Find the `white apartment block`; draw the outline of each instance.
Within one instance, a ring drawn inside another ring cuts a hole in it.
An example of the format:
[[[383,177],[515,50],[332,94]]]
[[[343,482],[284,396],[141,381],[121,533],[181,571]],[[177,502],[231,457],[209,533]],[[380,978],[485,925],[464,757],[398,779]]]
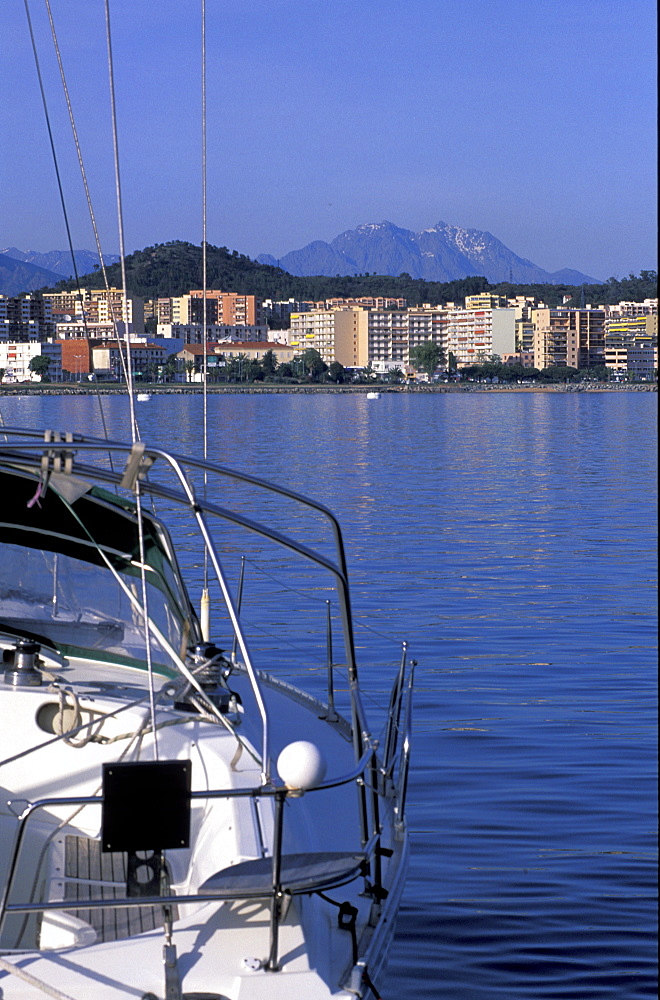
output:
[[[609,318],[634,318],[639,316],[658,315],[658,298],[648,298],[641,302],[637,302],[621,301],[617,304],[603,306]]]
[[[410,350],[423,342],[431,340],[447,352],[448,309],[424,307],[418,309],[412,308],[405,310],[371,310],[369,314],[368,327],[368,350],[369,360],[375,365],[381,362],[393,361],[405,367],[410,364]]]
[[[108,339],[116,336],[115,325],[111,322],[89,322],[83,323],[81,318],[69,321],[59,321],[55,323],[55,335],[56,339]]]
[[[493,356],[514,353],[516,349],[516,308],[500,308],[466,309],[455,308],[448,311],[447,348],[454,355],[458,366],[481,363]]]
[[[49,358],[50,364],[48,375],[48,380],[58,380],[61,375],[61,360],[62,350],[60,344],[32,342],[0,342],[0,369],[4,369],[4,376],[0,381],[7,382],[40,381],[40,377],[30,370],[30,363],[34,357],[42,355]]]
[[[496,354],[512,353],[515,349],[515,312],[514,308],[464,309],[425,306],[403,310],[366,309],[361,307],[314,311],[291,315],[290,345],[302,352],[307,348],[316,349],[327,364],[337,361],[347,367],[363,367],[370,363],[395,362],[403,366],[410,365],[410,350],[422,342],[431,340],[441,346],[446,358],[451,350],[459,365],[477,362]]]

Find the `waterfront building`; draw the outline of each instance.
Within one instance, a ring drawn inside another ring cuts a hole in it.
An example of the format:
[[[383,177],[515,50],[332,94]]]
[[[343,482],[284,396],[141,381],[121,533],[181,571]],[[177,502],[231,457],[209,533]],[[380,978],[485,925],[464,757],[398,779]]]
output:
[[[502,354],[501,357],[502,364],[510,366],[521,365],[525,368],[534,368],[534,356],[533,351],[526,351],[522,350],[511,354],[507,353]]]
[[[207,342],[226,341],[264,341],[268,339],[269,331],[266,323],[258,326],[251,325],[207,324]],[[204,328],[201,323],[159,323],[156,328],[158,338],[175,338],[182,339],[185,344],[202,344]]]
[[[368,326],[370,311],[358,307],[327,310],[322,309],[301,313],[292,313],[289,344],[298,354],[307,349],[315,349],[327,365],[336,361],[346,367],[365,367],[370,360],[368,352]]]
[[[25,340],[8,342],[0,340],[0,369],[5,370],[1,381],[8,383],[31,381],[39,382],[41,378],[30,369],[31,360],[39,355],[49,358],[50,364],[47,378],[56,382],[61,376],[61,349],[59,344],[50,342],[44,343],[33,340]]]
[[[532,310],[532,321],[534,325],[534,366],[540,370],[553,365],[569,366],[581,369],[605,365],[605,310],[588,307],[581,309],[555,308],[545,307]]]
[[[67,338],[59,341],[62,361],[61,363],[63,374],[77,381],[81,380],[93,372],[92,346],[94,342],[88,338]]]
[[[13,297],[0,295],[0,342],[16,344],[23,342],[37,343],[44,340],[51,339],[54,335],[54,326],[51,303],[47,298],[31,294]]]
[[[225,342],[207,343],[206,350],[207,370],[212,372],[220,368],[233,359],[253,360],[260,361],[267,352],[273,350],[277,364],[292,363],[295,351],[287,345],[275,342],[249,341],[243,342]],[[195,366],[194,370],[198,373],[202,372],[204,357],[204,345],[196,344],[187,344],[176,355],[177,359],[184,365],[191,363]]]
[[[122,307],[123,293],[121,289],[113,287],[107,289],[90,289],[84,288],[79,291],[50,292],[43,295],[44,299],[49,301],[54,311],[67,313],[73,316],[84,316],[86,321],[92,324],[96,323],[116,325],[121,332],[123,328],[124,312]],[[126,301],[125,316],[130,331],[137,335],[144,334],[144,298],[128,293]]]
[[[90,342],[90,369],[100,377],[119,379],[123,378],[127,361],[127,348],[125,342],[115,340],[103,342]],[[130,354],[132,374],[136,377],[148,376],[152,377],[157,367],[161,367],[167,358],[168,349],[141,338],[130,342]],[[80,341],[70,343],[80,344]]]
[[[216,290],[206,290],[206,320],[208,324],[252,326],[259,326],[264,324],[262,300],[256,296]],[[203,290],[191,290],[187,295],[171,298],[171,318],[169,322],[187,324],[204,323],[204,294]]]
[[[494,354],[499,356],[516,352],[516,331],[515,308],[502,308],[468,309],[455,308],[448,311],[447,342],[447,349],[455,356],[458,367],[470,364],[478,364],[490,359]]]
[[[635,317],[620,318],[610,317],[606,323],[605,346],[605,364],[612,372],[635,378],[650,378],[657,368],[657,335],[658,319],[657,314],[641,314]]]

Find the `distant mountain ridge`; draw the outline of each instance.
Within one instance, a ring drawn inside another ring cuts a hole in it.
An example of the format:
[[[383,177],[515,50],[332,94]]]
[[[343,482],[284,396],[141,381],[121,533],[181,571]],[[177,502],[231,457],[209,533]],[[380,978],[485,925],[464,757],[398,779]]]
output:
[[[24,293],[36,291],[46,286],[52,285],[61,279],[61,275],[54,272],[6,255],[0,252],[0,294],[8,296],[16,296]]]
[[[387,221],[380,223],[364,224],[343,233],[330,242],[314,241],[301,249],[290,252],[278,260],[266,253],[256,257],[261,264],[275,265],[292,274],[300,276],[325,275],[357,275],[367,273],[396,276],[406,272],[413,278],[445,282],[472,276],[485,276],[490,283],[507,282],[526,284],[601,284],[600,280],[569,268],[552,273],[517,255],[489,232],[452,226],[440,221],[435,226],[418,233],[398,227]]]
[[[57,284],[61,280],[73,277],[73,269],[70,252],[61,250],[48,251],[44,253],[32,250],[22,251],[15,247],[0,249],[0,294],[11,296],[34,291]],[[79,276],[87,275],[99,267],[99,255],[87,250],[75,251],[75,258]],[[104,255],[105,266],[111,266],[119,260],[118,255]]]

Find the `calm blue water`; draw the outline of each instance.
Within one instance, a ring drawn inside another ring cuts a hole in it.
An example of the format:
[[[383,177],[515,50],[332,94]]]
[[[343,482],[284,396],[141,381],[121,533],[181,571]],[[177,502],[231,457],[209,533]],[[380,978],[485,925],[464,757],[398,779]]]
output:
[[[362,676],[381,690],[397,657],[393,639],[407,638],[418,665],[409,814],[413,845],[410,874],[387,979],[379,985],[384,1000],[581,1000],[585,998],[644,998],[656,995],[656,460],[656,396],[648,393],[382,395],[378,402],[351,395],[210,396],[211,458],[269,477],[326,502],[340,515],[346,535],[361,656]],[[138,408],[144,439],[200,452],[201,399],[166,395]],[[0,399],[5,423],[38,423],[102,433],[94,398]],[[111,434],[125,438],[126,400],[104,399]]]

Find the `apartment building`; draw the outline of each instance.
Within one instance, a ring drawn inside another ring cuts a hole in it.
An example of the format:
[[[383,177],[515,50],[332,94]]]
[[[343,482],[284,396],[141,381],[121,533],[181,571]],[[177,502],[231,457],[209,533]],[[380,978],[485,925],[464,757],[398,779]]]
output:
[[[424,341],[432,341],[438,345],[447,357],[448,341],[449,310],[440,307],[436,308],[427,305],[419,308],[410,308],[406,310],[371,310],[368,319],[368,346],[369,360],[377,366],[382,362],[395,362],[403,366],[410,365],[410,351]]]
[[[516,330],[515,309],[510,307],[477,309],[459,308],[448,310],[447,343],[447,350],[453,354],[459,367],[482,362],[495,354],[500,356],[516,352]]]
[[[658,298],[648,298],[641,302],[637,302],[621,301],[617,304],[608,305],[604,307],[609,318],[631,318],[654,315],[658,314]]]
[[[657,368],[657,336],[658,316],[651,314],[641,314],[635,317],[609,318],[606,322],[605,345],[605,364],[611,371],[636,377],[650,377]]]
[[[505,296],[501,296],[490,293],[482,293],[465,297],[465,308],[469,310],[476,310],[500,308],[504,308],[508,306],[509,302]]]
[[[368,310],[356,307],[330,310],[316,310],[308,312],[290,314],[291,330],[288,343],[298,354],[309,348],[316,349],[327,365],[337,361],[345,367],[364,367],[369,363],[368,342],[368,325],[371,314]]]
[[[44,299],[49,300],[54,311],[67,313],[74,317],[83,315],[90,324],[110,324],[114,327],[116,321],[121,333],[124,315],[123,304],[123,293],[121,289],[113,287],[106,289],[86,289],[44,294]],[[141,336],[144,332],[144,298],[128,293],[126,303],[125,318],[132,333]]]
[[[256,296],[216,290],[206,290],[206,322],[211,324],[228,325],[259,326],[264,324],[264,317],[262,300]],[[204,323],[204,290],[191,290],[187,296],[180,297],[179,315],[187,317],[177,319],[176,299],[172,299],[172,322]]]
[[[92,322],[88,321],[83,323],[82,318],[78,317],[74,319],[55,321],[55,339],[59,340],[80,339],[104,339],[116,337],[115,327],[112,322]]]
[[[363,296],[355,298],[330,298],[318,304],[319,307],[328,309],[339,308],[354,307],[371,308],[380,310],[387,309],[396,309],[403,310],[407,308],[407,300],[404,298],[397,298],[377,296]]]
[[[208,324],[206,342],[225,341],[264,341],[268,339],[269,331],[266,324],[256,326],[246,325]],[[177,323],[158,323],[156,330],[158,338],[175,338],[182,339],[185,344],[202,344],[204,328],[201,323],[191,323],[187,324]]]
[[[30,370],[31,360],[38,356],[46,356],[50,362],[48,374],[49,380],[59,380],[61,373],[61,349],[58,343],[42,343],[38,341],[27,341],[10,342],[0,341],[0,369],[4,369],[4,374],[0,381],[7,382],[40,381],[40,377]]]
[[[21,343],[34,343],[53,338],[54,334],[54,326],[51,303],[47,298],[28,294],[21,296],[11,297],[0,294],[0,342],[16,344]]]
[[[545,307],[532,310],[532,321],[534,325],[534,349],[535,367],[541,369],[555,365],[564,365],[577,368],[585,368],[605,365],[605,310],[591,308],[579,309],[553,308]]]

